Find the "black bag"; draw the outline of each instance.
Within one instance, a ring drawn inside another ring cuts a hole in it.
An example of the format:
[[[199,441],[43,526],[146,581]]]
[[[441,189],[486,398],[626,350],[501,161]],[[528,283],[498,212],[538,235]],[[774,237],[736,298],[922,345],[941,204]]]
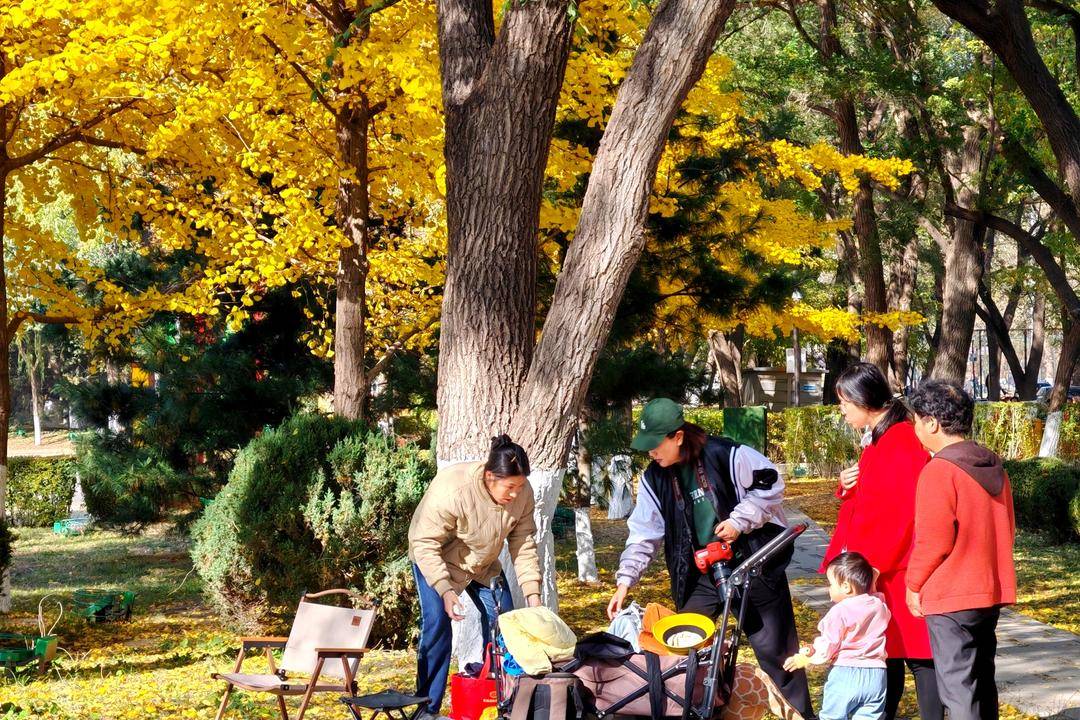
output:
[[[540,677],[534,677],[525,675],[518,677],[510,711],[510,720],[583,720],[588,710],[585,699],[586,695],[581,680],[571,673],[553,672]]]

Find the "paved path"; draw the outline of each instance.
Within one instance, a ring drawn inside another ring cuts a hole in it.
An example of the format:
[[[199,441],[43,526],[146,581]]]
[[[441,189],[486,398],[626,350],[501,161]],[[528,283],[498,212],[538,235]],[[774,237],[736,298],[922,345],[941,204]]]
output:
[[[1030,714],[1080,720],[1080,636],[1054,628],[1007,609],[1002,615],[998,628],[997,678],[1000,700]],[[826,581],[817,571],[828,542],[828,534],[801,511],[789,506],[785,510],[790,523],[807,522],[811,527],[797,540],[795,554],[789,568],[789,579],[802,581],[792,583],[793,596],[823,614],[830,606]]]

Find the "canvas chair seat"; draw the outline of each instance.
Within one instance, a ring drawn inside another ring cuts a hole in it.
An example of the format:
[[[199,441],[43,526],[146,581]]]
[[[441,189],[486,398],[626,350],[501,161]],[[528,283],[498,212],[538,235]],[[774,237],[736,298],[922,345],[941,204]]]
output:
[[[225,691],[215,720],[222,720],[234,689],[275,695],[281,719],[289,720],[285,696],[302,696],[297,719],[302,720],[314,693],[344,692],[350,697],[356,697],[357,684],[355,679],[374,620],[374,610],[328,605],[312,600],[331,594],[355,596],[350,590],[337,589],[304,595],[301,599],[288,637],[241,637],[241,648],[231,673],[215,673],[210,677],[225,682]],[[242,673],[242,664],[249,650],[264,651],[270,673]],[[274,662],[273,650],[283,650],[279,665]]]
[[[284,680],[276,674],[214,673],[212,679],[223,680],[243,690],[258,692],[267,692],[279,695],[300,695],[307,692],[309,683],[301,678]],[[348,691],[343,684],[317,684],[313,692],[343,692]]]

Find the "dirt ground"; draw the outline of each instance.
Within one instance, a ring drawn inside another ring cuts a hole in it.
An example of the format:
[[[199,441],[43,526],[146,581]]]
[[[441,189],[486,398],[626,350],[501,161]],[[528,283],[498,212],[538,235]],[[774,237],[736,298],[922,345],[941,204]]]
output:
[[[75,451],[73,443],[69,439],[68,430],[57,430],[43,432],[41,445],[35,445],[32,431],[23,436],[16,435],[14,431],[10,434],[8,444],[8,457],[47,456],[73,455]]]

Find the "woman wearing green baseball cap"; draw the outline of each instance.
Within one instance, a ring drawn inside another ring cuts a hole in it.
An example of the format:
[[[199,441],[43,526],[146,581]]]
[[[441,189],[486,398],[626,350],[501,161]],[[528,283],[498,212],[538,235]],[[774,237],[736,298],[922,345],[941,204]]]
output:
[[[629,534],[616,576],[617,587],[608,605],[609,618],[619,612],[631,587],[639,580],[663,544],[673,601],[680,612],[697,612],[716,618],[724,601],[712,578],[699,572],[693,560],[694,552],[720,539],[734,545],[736,563],[780,533],[787,524],[782,509],[784,484],[774,464],[756,450],[723,437],[710,436],[699,426],[685,421],[682,407],[668,398],[655,398],[644,407],[631,448],[649,454],[651,461],[640,484],[634,510],[628,520]],[[783,660],[799,650],[793,610],[785,570],[793,552],[790,548],[769,563],[751,588],[743,625],[761,668],[774,680],[792,706],[808,719],[814,717],[804,670],[788,672],[783,669]]]

